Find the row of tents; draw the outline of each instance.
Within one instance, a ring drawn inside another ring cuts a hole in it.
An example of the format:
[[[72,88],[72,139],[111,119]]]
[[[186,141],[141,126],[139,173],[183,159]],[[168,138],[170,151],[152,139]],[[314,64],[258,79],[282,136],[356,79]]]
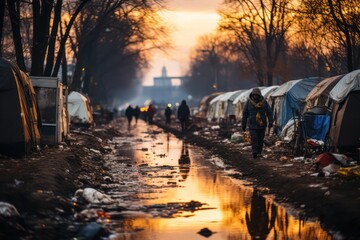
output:
[[[1,58],[0,61],[0,154],[19,156],[30,153],[34,149],[45,142],[42,140],[59,133],[50,131],[58,121],[61,126],[70,122],[66,120],[57,121],[59,117],[70,118],[72,123],[80,123],[92,125],[93,120],[91,107],[88,98],[77,92],[72,92],[66,97],[65,101],[60,101],[66,104],[62,109],[58,108],[59,102],[56,98],[59,93],[55,92],[51,89],[40,88],[36,86],[30,76],[20,69],[16,64]],[[63,130],[69,126],[62,126]],[[49,83],[45,81],[45,85]]]
[[[266,98],[272,108],[274,120],[275,133],[279,133],[286,126],[289,121],[311,109],[318,108],[326,108],[331,118],[331,124],[328,133],[334,146],[344,149],[349,148],[356,148],[360,147],[360,113],[359,109],[360,103],[360,70],[356,70],[347,74],[327,78],[313,77],[289,81],[279,86],[259,87],[263,96]],[[241,121],[243,108],[252,90],[253,89],[240,90],[222,93],[214,93],[203,98],[199,105],[199,111],[195,116],[209,120],[234,119],[236,121]]]

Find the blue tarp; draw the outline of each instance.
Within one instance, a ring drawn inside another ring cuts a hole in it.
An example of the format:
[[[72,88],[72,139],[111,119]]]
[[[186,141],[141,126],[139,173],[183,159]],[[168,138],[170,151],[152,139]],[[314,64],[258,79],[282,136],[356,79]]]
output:
[[[325,141],[326,134],[327,134],[330,127],[330,116],[326,115],[304,115],[304,134],[306,138],[311,138],[313,139]]]
[[[283,128],[290,119],[297,113],[301,113],[304,107],[305,103],[304,101],[308,94],[322,79],[323,78],[315,77],[309,77],[311,78],[306,78],[302,79],[294,84],[285,95],[283,100],[281,104],[281,120],[280,122],[281,126],[279,127]]]

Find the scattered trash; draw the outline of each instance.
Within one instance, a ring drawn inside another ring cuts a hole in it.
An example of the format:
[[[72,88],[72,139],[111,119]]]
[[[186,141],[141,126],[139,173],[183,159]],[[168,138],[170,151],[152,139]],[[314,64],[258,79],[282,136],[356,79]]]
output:
[[[322,172],[331,174],[336,173],[340,168],[340,166],[336,164],[332,163],[327,166],[323,168],[322,167]]]
[[[96,203],[109,204],[114,202],[114,201],[111,197],[92,188],[87,188],[83,189],[78,189],[75,193],[75,197],[81,197],[90,203]]]
[[[231,135],[230,141],[232,142],[239,143],[244,142],[244,136],[241,134],[237,132],[235,132],[235,133]]]
[[[296,157],[292,159],[296,161],[300,161],[304,160],[304,158],[303,156],[301,157]]]
[[[7,217],[20,216],[20,215],[15,206],[13,206],[13,205],[6,202],[0,202],[0,216]]]
[[[218,125],[214,125],[216,126],[211,126],[212,131],[213,130],[217,130],[220,129],[220,126]]]
[[[88,240],[97,239],[99,236],[101,232],[102,228],[100,224],[96,223],[91,223],[87,225],[80,231],[80,232],[77,239],[81,239]]]
[[[92,149],[93,148],[89,149],[90,151],[97,154],[101,154],[102,153],[98,150]]]
[[[344,177],[360,177],[360,166],[354,166],[356,167],[352,167],[340,168],[337,172],[338,175]]]

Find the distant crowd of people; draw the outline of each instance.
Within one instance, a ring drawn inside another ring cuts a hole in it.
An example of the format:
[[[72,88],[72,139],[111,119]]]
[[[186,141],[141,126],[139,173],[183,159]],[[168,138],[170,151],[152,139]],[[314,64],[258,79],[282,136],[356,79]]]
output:
[[[242,119],[242,129],[245,133],[248,127],[250,135],[252,148],[253,158],[261,157],[264,142],[265,132],[266,128],[271,129],[272,127],[273,118],[271,110],[269,105],[265,98],[263,97],[259,88],[254,88],[247,101],[244,107]],[[177,117],[180,123],[182,132],[186,131],[189,123],[190,115],[190,109],[185,100],[183,100],[177,110]],[[124,113],[127,117],[129,126],[131,125],[132,118],[135,117],[137,123],[138,119],[140,115],[140,110],[137,105],[134,110],[130,104]],[[144,120],[147,120],[149,124],[153,124],[153,118],[157,110],[152,106],[154,105],[149,105],[148,109],[144,112],[145,116]],[[171,118],[174,112],[169,104],[165,109],[164,113],[165,119],[165,123],[170,126],[171,123]]]
[[[190,109],[185,100],[182,100],[181,104],[177,110],[177,117],[180,123],[182,132],[185,132],[190,118]],[[139,106],[137,106],[134,108],[130,105],[126,108],[125,112],[128,122],[128,126],[132,126],[131,125],[133,118],[135,118],[135,124],[137,124],[139,118],[141,113]],[[144,118],[149,124],[153,124],[153,121],[156,110],[152,104],[150,104],[147,109],[147,110],[143,112]],[[165,119],[165,123],[170,126],[173,113],[173,110],[171,109],[171,105],[168,105],[165,109],[164,113]]]

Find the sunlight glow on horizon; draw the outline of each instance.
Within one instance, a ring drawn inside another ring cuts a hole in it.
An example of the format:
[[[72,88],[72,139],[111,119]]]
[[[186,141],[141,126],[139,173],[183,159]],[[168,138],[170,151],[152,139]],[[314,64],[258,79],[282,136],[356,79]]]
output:
[[[205,11],[198,11],[190,10],[186,11],[182,10],[172,11],[164,11],[159,14],[164,18],[164,20],[175,29],[171,35],[174,47],[174,50],[170,50],[168,54],[160,53],[155,53],[150,64],[151,65],[143,80],[143,84],[148,86],[153,84],[153,77],[161,76],[161,70],[164,65],[167,68],[168,76],[181,76],[185,74],[189,66],[189,55],[191,50],[195,45],[200,36],[211,33],[216,29],[217,23],[220,18],[216,11],[215,7],[212,12],[208,9]]]

